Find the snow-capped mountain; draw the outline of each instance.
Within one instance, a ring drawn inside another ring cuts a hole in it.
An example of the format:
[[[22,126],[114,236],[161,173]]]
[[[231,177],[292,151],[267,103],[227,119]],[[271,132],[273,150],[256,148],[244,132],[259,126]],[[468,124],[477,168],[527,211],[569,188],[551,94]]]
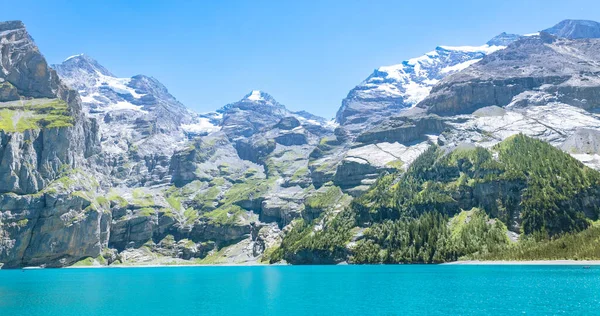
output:
[[[592,38],[600,38],[600,23],[595,21],[583,20],[564,20],[554,26],[543,31],[544,32],[557,36],[571,39]]]
[[[99,122],[103,152],[109,168],[113,168],[113,174],[116,183],[134,186],[168,182],[168,162],[172,154],[187,141],[187,137],[185,127],[201,123],[203,119],[197,114],[188,109],[169,93],[166,87],[153,77],[138,75],[128,78],[119,78],[91,57],[81,54],[68,58],[60,64],[51,66],[56,70],[62,81],[79,92],[84,111]]]
[[[364,127],[373,125],[392,114],[396,114],[401,109],[410,108],[425,98],[430,92],[432,87],[445,77],[460,71],[479,61],[485,56],[502,49],[509,43],[519,38],[519,35],[502,33],[483,46],[440,46],[422,56],[406,60],[399,64],[381,67],[375,70],[366,80],[350,91],[346,99],[342,100],[342,105],[336,116],[337,122],[345,126],[351,131],[364,129]]]
[[[293,112],[289,110],[282,104],[277,101],[269,94],[263,91],[257,90],[253,90],[238,101],[233,103],[228,104],[213,112],[201,114],[199,120],[192,124],[188,124],[181,126],[188,132],[196,131],[211,132],[218,130],[223,130],[230,138],[234,139],[238,137],[249,137],[262,130],[273,126],[285,117],[294,117],[303,124],[311,126],[315,128],[323,128],[331,131],[336,126],[334,122],[327,120],[323,118],[304,111]]]
[[[70,86],[78,91],[81,97],[85,110],[93,116],[103,118],[107,115],[116,115],[126,112],[131,121],[140,118],[153,122],[156,128],[162,130],[177,130],[181,124],[191,123],[193,117],[185,106],[178,101],[168,92],[167,88],[154,78],[143,75],[137,75],[130,78],[118,78],[92,58],[84,54],[68,57],[63,63],[54,66],[62,80]]]

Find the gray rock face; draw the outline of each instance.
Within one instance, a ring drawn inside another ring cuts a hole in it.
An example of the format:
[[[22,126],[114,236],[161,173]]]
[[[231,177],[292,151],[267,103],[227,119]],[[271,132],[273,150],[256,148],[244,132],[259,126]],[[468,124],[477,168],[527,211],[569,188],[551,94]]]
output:
[[[585,128],[575,130],[577,131],[568,137],[560,147],[562,149],[567,152],[574,154],[600,154],[600,130]]]
[[[88,159],[100,152],[98,129],[95,121],[85,118],[81,110],[80,100],[76,92],[68,89],[59,79],[54,71],[50,68],[20,21],[0,23],[0,77],[4,86],[9,85],[15,88],[8,95],[16,93],[21,101],[5,102],[15,98],[3,98],[0,102],[2,120],[11,122],[4,126],[0,132],[0,176],[1,180],[0,233],[0,260],[7,267],[45,264],[55,266],[70,264],[84,256],[97,253],[107,244],[109,219],[93,199],[95,187],[90,181],[80,177],[73,171],[89,168]],[[67,188],[60,184],[66,181],[64,177],[74,178],[74,185]],[[49,110],[62,113],[53,117],[46,115]]]
[[[224,106],[219,112],[223,112],[222,131],[226,133],[230,138],[234,139],[242,137],[249,137],[263,129],[274,125],[280,121],[288,113],[287,109],[276,101],[269,95],[260,91],[253,91],[240,101]]]
[[[290,117],[285,117],[280,120],[275,127],[284,130],[292,130],[295,128],[300,126],[302,124],[294,117],[288,116]]]
[[[248,169],[253,169],[257,171],[263,168],[251,162],[240,159],[232,144],[229,141],[224,133],[218,132],[205,137],[196,139],[188,149],[178,152],[172,157],[171,165],[172,179],[173,183],[179,186],[182,186],[194,180],[209,181],[218,177],[222,177],[234,180],[238,178],[242,178]]]
[[[329,152],[323,156],[324,151],[320,149],[316,151],[311,170],[315,184],[319,186],[332,180],[346,191],[354,195],[362,193],[381,173],[412,161],[412,152],[404,159],[397,158],[402,153],[387,153],[381,149],[393,144],[400,144],[417,148],[419,153],[423,148],[422,144],[428,140],[430,135],[438,135],[448,128],[444,120],[425,115],[423,110],[414,106],[428,96],[432,88],[445,78],[475,65],[484,57],[505,47],[522,36],[503,33],[491,39],[487,44],[478,47],[464,46],[457,47],[439,46],[434,50],[422,56],[405,61],[400,64],[378,68],[373,74],[350,92],[336,115],[336,120],[348,138],[344,145],[324,146]],[[356,148],[352,154],[347,150]]]
[[[422,141],[427,139],[427,135],[436,135],[442,133],[447,127],[444,121],[435,115],[427,115],[423,116],[414,116],[410,117],[404,116],[399,116],[393,117],[385,121],[373,128],[359,135],[355,141],[366,144],[371,144],[383,142],[398,142],[402,144],[409,144],[418,141]]]
[[[5,81],[5,79],[0,79],[0,100],[7,101],[11,101],[18,100],[19,96],[17,88],[14,86],[9,82]]]
[[[594,38],[600,38],[600,23],[594,21],[584,20],[564,20],[554,26],[543,31],[544,32],[557,36],[571,39]]]
[[[515,96],[526,91],[539,90],[551,95],[556,94],[560,102],[584,108],[593,108],[595,103],[586,101],[592,100],[599,95],[600,80],[594,74],[600,70],[597,64],[600,41],[596,39],[578,40],[561,39],[542,33],[542,35],[523,38],[504,49],[488,56],[478,63],[455,75],[445,78],[434,88],[429,96],[418,105],[432,113],[443,115],[468,114],[479,108],[492,105],[503,106],[508,105]]]
[[[20,96],[39,98],[53,98],[60,94],[65,93],[65,87],[60,84],[56,73],[47,67],[47,63],[33,42],[33,40],[27,32],[24,25],[21,21],[0,22],[0,33],[2,52],[2,57],[0,60],[0,78],[9,83],[16,88]],[[11,101],[9,100],[0,100],[1,101]]]

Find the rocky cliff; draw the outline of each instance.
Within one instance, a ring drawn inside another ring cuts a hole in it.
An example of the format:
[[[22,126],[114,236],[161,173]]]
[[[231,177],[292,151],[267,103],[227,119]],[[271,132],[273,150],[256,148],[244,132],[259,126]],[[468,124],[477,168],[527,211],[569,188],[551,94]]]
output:
[[[78,94],[62,83],[54,70],[49,67],[22,23],[18,21],[0,23],[0,38],[1,64],[0,81],[5,92],[0,102],[0,176],[1,180],[0,233],[0,262],[9,267],[28,265],[59,265],[70,264],[84,256],[98,254],[107,243],[109,217],[102,206],[96,203],[97,183],[82,171],[90,168],[90,163],[100,151],[97,121],[85,118]]]

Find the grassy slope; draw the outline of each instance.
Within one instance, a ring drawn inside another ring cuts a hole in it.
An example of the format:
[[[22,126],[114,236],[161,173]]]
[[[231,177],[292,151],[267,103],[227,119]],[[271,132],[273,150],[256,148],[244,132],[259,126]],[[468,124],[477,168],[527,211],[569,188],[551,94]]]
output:
[[[26,130],[45,128],[55,128],[73,126],[73,119],[70,115],[67,104],[63,100],[55,99],[35,99],[33,100],[9,102],[0,104],[0,130],[7,132],[22,132]]]

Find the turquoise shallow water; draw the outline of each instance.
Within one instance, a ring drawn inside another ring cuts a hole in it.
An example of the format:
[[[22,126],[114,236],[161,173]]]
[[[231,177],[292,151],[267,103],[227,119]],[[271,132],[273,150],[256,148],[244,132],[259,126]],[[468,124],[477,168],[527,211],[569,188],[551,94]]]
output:
[[[129,269],[78,269],[0,270],[0,315],[243,315],[468,315],[544,315],[557,314],[580,315],[600,315],[600,267],[585,269],[579,266],[442,266],[407,265],[403,266],[288,266],[149,268]]]

